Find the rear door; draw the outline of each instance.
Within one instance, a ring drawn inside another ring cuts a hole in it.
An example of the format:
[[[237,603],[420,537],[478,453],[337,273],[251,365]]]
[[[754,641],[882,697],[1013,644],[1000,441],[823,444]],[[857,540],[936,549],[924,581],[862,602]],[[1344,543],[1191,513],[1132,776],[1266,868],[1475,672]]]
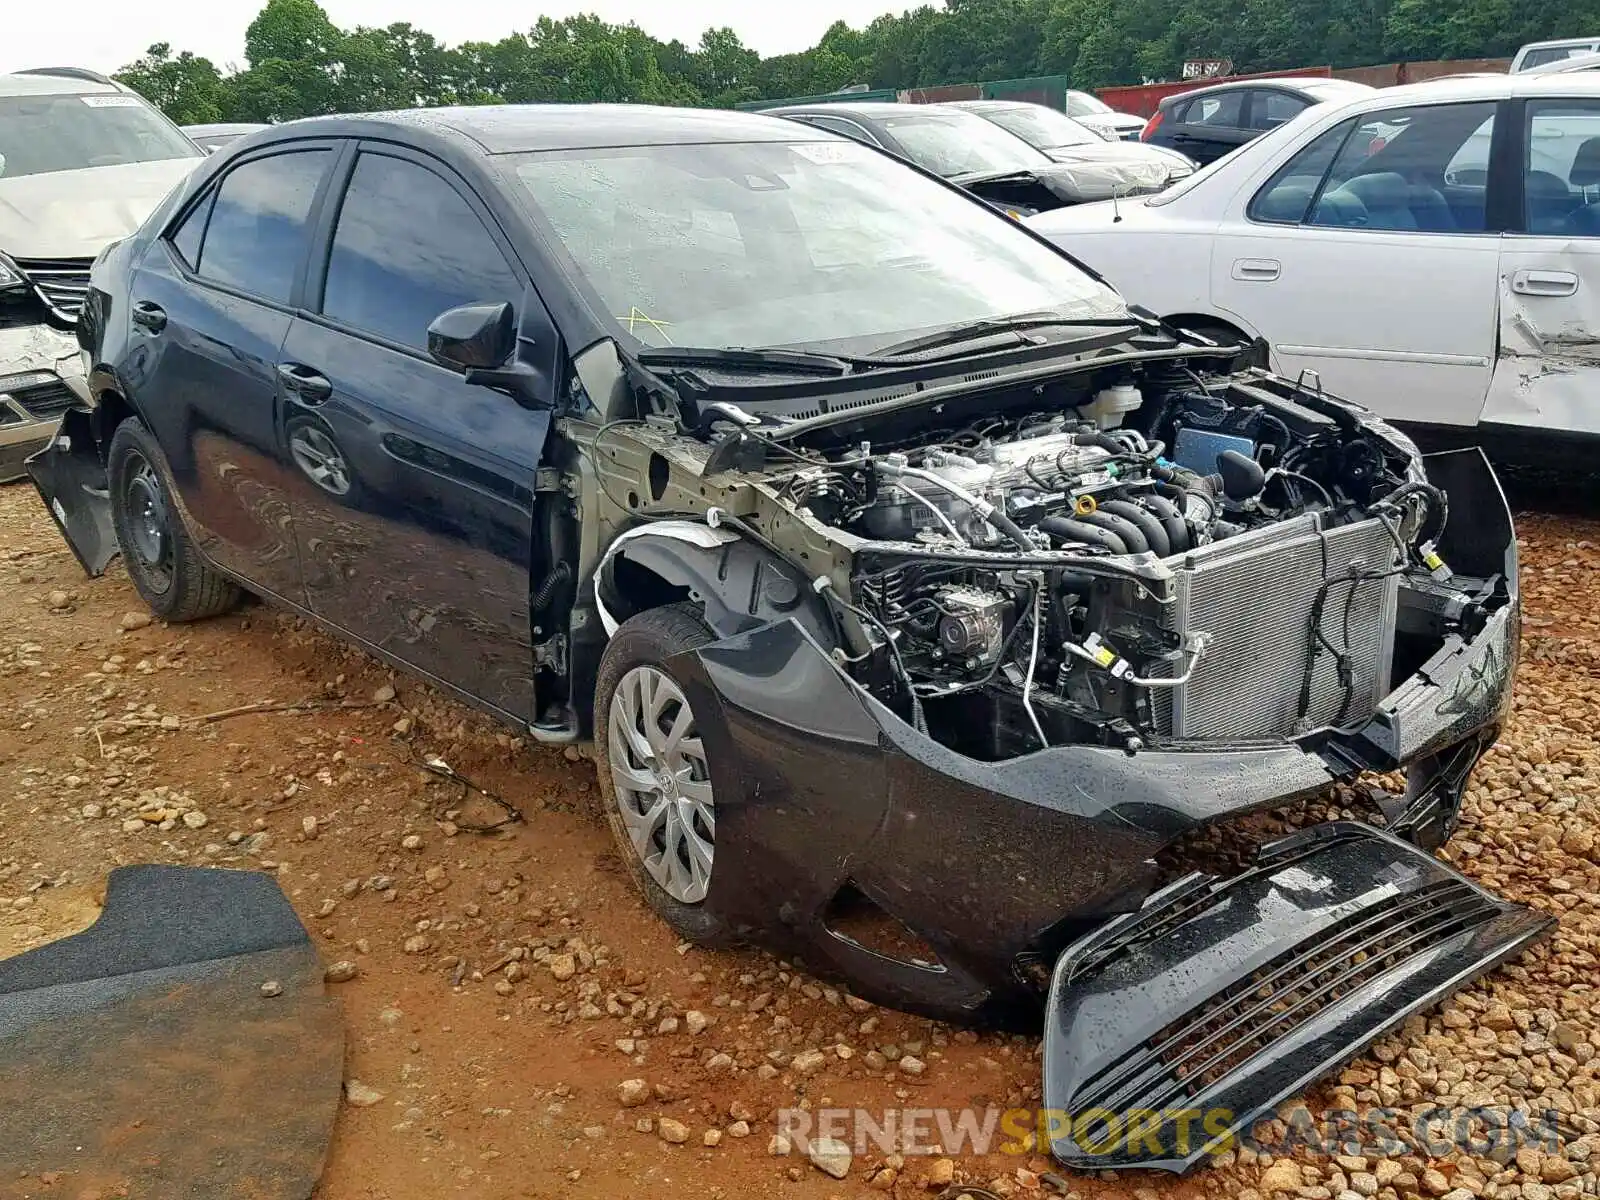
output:
[[[1489,213],[1488,157],[1497,114],[1493,101],[1390,109],[1350,118],[1302,144],[1264,184],[1247,186],[1233,199],[1213,241],[1211,289],[1214,308],[1259,331],[1272,345],[1275,366],[1290,377],[1314,370],[1328,389],[1396,420],[1470,426],[1476,422],[1488,390],[1494,343],[1499,237]]]
[[[390,656],[513,718],[535,719],[533,631],[530,622],[530,583],[538,584],[533,519],[536,475],[550,425],[550,409],[531,410],[432,361],[426,350],[428,325],[446,309],[477,302],[514,303],[524,336],[553,354],[556,335],[507,239],[471,188],[441,163],[398,148],[364,144],[348,168],[348,183],[325,219],[326,252],[308,286],[308,313],[294,320],[276,364],[289,389],[282,432],[296,471],[295,524],[311,611]]]
[[[1248,89],[1233,89],[1179,100],[1175,104],[1170,131],[1162,130],[1165,136],[1157,140],[1187,155],[1203,165],[1213,162],[1257,135],[1246,126]]]
[[[1600,435],[1600,98],[1539,98],[1514,105],[1522,202],[1515,227],[1501,241],[1499,329],[1499,351],[1483,420],[1487,424],[1555,434]]]
[[[276,367],[303,285],[311,228],[332,176],[337,150],[331,142],[309,142],[280,147],[238,161],[182,212],[133,271],[129,295],[134,329],[128,360],[119,366],[134,403],[155,434],[168,460],[185,518],[208,557],[261,589],[300,603],[303,597],[288,503],[289,472],[277,435],[282,401]]]

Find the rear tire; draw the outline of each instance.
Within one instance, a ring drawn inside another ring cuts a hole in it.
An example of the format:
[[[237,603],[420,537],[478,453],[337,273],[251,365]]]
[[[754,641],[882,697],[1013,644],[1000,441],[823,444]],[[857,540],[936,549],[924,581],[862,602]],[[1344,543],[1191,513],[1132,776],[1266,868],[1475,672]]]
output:
[[[117,426],[109,447],[107,473],[114,530],[128,576],[153,614],[168,622],[188,622],[218,615],[236,606],[241,590],[204,562],[172,501],[174,491],[166,461],[154,437],[138,418],[130,417]]]
[[[650,907],[685,940],[703,945],[725,944],[730,938],[722,922],[703,905],[711,884],[716,842],[713,775],[684,687],[665,664],[676,655],[715,640],[694,604],[676,604],[646,611],[624,622],[610,639],[598,668],[593,721],[599,802],[621,858]]]

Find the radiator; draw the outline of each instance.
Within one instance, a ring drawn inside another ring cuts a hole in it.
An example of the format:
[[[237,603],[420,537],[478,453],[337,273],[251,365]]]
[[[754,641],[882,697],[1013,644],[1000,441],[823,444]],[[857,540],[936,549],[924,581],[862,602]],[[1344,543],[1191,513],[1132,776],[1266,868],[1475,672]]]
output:
[[[1203,631],[1211,636],[1207,652],[1187,683],[1172,690],[1156,715],[1163,732],[1180,739],[1275,739],[1338,722],[1349,723],[1369,716],[1388,691],[1399,577],[1352,583],[1345,578],[1352,572],[1386,572],[1397,562],[1396,544],[1380,521],[1372,518],[1324,532],[1315,513],[1243,535],[1167,560],[1176,573],[1175,600],[1167,619],[1175,633]],[[1348,656],[1354,682],[1347,701],[1335,654],[1315,640],[1310,623],[1325,580],[1329,580],[1320,623],[1328,643]],[[1304,673],[1315,644],[1305,718],[1299,719]]]

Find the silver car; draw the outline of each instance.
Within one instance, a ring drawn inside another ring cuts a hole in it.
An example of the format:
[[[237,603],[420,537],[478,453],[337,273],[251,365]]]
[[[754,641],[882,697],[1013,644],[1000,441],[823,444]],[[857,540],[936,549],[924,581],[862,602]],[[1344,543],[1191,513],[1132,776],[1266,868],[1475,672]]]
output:
[[[65,66],[0,74],[0,483],[22,477],[22,461],[50,437],[63,411],[87,396],[74,326],[87,289],[90,264],[104,247],[136,230],[146,216],[204,156],[194,143],[139,95],[103,76]]]

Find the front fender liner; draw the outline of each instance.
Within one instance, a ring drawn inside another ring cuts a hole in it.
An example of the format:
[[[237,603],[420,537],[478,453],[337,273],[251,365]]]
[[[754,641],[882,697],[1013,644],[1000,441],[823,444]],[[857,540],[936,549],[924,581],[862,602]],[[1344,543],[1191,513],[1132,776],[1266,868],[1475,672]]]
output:
[[[112,522],[107,476],[95,435],[95,414],[87,408],[68,409],[50,443],[27,459],[25,467],[45,505],[86,573],[99,577],[119,551]]]
[[[728,531],[689,521],[661,521],[626,532],[613,543],[595,574],[595,593],[609,633],[624,619],[651,606],[652,596],[630,596],[622,563],[645,570],[701,606],[706,623],[717,635],[726,637],[791,617],[824,645],[834,644],[834,635],[827,607],[797,570],[771,552]]]

